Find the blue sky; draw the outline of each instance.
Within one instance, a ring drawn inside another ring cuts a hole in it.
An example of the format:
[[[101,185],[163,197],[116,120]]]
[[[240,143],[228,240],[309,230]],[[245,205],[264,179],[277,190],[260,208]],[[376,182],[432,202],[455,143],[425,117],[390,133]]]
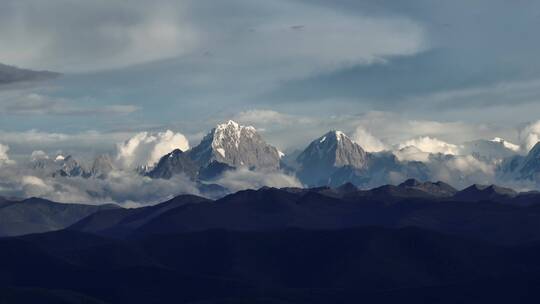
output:
[[[352,134],[359,126],[383,141],[393,144],[419,135],[430,135],[453,143],[480,138],[503,137],[520,144],[520,131],[539,119],[540,107],[540,43],[537,33],[540,22],[540,5],[539,1],[519,0],[436,1],[428,0],[394,1],[295,1],[287,0],[265,1],[230,0],[226,1],[130,1],[4,0],[0,5],[0,62],[31,69],[61,71],[65,76],[49,81],[0,87],[0,143],[9,145],[13,154],[24,154],[36,149],[96,153],[113,149],[116,142],[127,139],[134,132],[171,130],[185,134],[193,146],[207,130],[220,121],[231,119],[255,125],[270,142],[285,150],[300,146],[329,129],[341,129]]]

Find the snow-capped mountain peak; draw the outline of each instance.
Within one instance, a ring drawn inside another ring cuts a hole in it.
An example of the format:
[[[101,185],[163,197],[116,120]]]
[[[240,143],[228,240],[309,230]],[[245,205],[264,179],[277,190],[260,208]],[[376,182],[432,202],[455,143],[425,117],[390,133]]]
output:
[[[308,163],[317,164],[324,164],[328,166],[333,166],[338,167],[348,165],[359,168],[364,167],[366,160],[366,153],[359,145],[355,143],[344,133],[340,131],[332,130],[314,141],[298,156],[297,160],[298,162],[307,166]]]
[[[334,130],[333,133],[337,139],[337,140],[341,140],[341,139],[345,138],[349,139],[348,138],[343,132],[338,130]]]
[[[232,142],[237,149],[243,136],[252,138],[250,137],[256,136],[257,132],[255,128],[251,126],[242,126],[234,121],[230,120],[228,122],[223,124],[219,124],[214,128],[213,133],[214,133],[212,142],[212,146],[222,157],[226,158],[224,146]]]
[[[59,162],[64,160],[65,158],[63,155],[59,154],[58,154],[55,159],[56,162]]]
[[[506,148],[515,152],[517,152],[520,150],[520,146],[509,142],[500,137],[496,137],[491,140],[491,142],[501,143],[499,144],[501,144]]]
[[[490,162],[498,162],[503,160],[503,159],[515,156],[520,150],[519,146],[506,141],[501,138],[497,137],[491,140],[477,140],[466,142],[462,144],[460,154],[465,155],[471,155],[479,159]]]
[[[90,175],[87,169],[72,156],[70,155],[63,157],[56,157],[55,161],[55,165],[59,167],[57,171],[53,173],[53,177],[59,176],[68,177],[89,177]]]
[[[332,130],[311,142],[306,149],[298,155],[296,161],[300,167],[299,176],[309,184],[317,184],[326,179],[335,171],[346,167],[355,170],[365,170],[368,166],[368,155],[359,145],[354,142],[344,133],[340,131]]]
[[[251,126],[243,126],[234,121],[230,120],[227,123],[219,124],[206,135],[198,146],[194,147],[189,153],[190,157],[203,168],[214,161],[220,162],[235,167],[278,168],[280,156],[279,151],[274,147],[265,142],[255,128]]]

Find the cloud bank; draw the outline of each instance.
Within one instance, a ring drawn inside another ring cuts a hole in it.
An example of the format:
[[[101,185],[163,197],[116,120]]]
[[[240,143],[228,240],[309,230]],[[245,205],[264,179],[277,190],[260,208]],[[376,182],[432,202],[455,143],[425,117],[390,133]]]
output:
[[[9,146],[1,144],[0,145],[0,164],[3,164],[11,162],[11,161],[8,156]]]
[[[409,140],[399,144],[398,149],[406,148],[411,146],[416,148],[423,152],[430,153],[439,153],[451,155],[455,155],[459,154],[459,146],[445,142],[436,138],[428,137],[430,136],[424,136],[426,137],[421,137]]]
[[[522,144],[523,149],[527,150],[525,151],[530,151],[534,146],[534,145],[540,141],[540,119],[539,121],[533,122],[525,126],[520,132],[520,137]]]
[[[139,107],[132,105],[119,105],[83,106],[79,105],[75,102],[63,98],[53,97],[31,90],[7,90],[5,91],[0,91],[0,114],[21,115],[27,116],[30,115],[47,115],[60,116],[58,115],[73,116],[100,115],[123,115],[132,113],[138,111]]]
[[[361,146],[365,151],[370,152],[378,152],[389,149],[386,145],[380,140],[374,136],[362,127],[357,127],[352,136],[352,140]]]
[[[180,175],[176,176],[169,180],[159,179],[152,179],[138,175],[132,172],[118,171],[111,172],[108,177],[103,179],[93,178],[38,176],[35,172],[25,171],[13,168],[4,168],[1,173],[0,192],[3,196],[12,197],[40,197],[59,202],[70,203],[86,203],[95,204],[116,202],[125,206],[132,206],[158,203],[174,196],[187,193],[196,195],[200,194],[195,184],[188,179]]]
[[[117,154],[116,159],[123,168],[135,168],[139,166],[152,167],[164,155],[176,149],[187,151],[189,148],[189,143],[186,137],[182,134],[168,130],[164,132],[153,133],[143,132],[139,133],[122,143],[117,144]]]
[[[248,189],[258,189],[264,186],[280,188],[285,187],[302,187],[301,182],[294,176],[289,175],[282,172],[268,171],[255,171],[244,168],[238,168],[240,169],[225,172],[216,182],[232,191],[238,191]]]
[[[66,71],[84,71],[115,68],[178,56],[188,51],[197,43],[195,29],[181,17],[186,10],[183,4],[174,5],[163,1],[158,5],[146,5],[142,0],[130,3],[114,2],[82,2],[74,6],[63,0],[56,0],[46,3],[42,1],[9,1],[4,2],[0,18],[0,35],[6,47],[0,50],[0,58],[12,64]],[[53,16],[63,16],[58,18]]]
[[[180,1],[160,0],[151,4],[141,0],[128,3],[120,2],[86,2],[75,6],[67,5],[64,0],[22,2],[9,0],[4,4],[0,20],[0,35],[4,42],[0,57],[12,64],[69,71],[84,71],[117,68],[171,58],[190,57],[201,53],[206,54],[208,64],[233,62],[238,68],[253,67],[276,70],[282,69],[294,77],[322,69],[333,69],[341,65],[364,64],[383,61],[386,56],[414,54],[423,48],[424,33],[419,25],[408,19],[349,15],[338,10],[330,10],[318,5],[281,0],[269,2],[258,2],[235,0],[213,3],[210,11],[206,2],[188,0]],[[233,18],[220,12],[236,12]],[[194,58],[189,58],[193,63],[202,64]],[[262,58],[271,60],[264,64]],[[60,14],[63,18],[54,18]]]

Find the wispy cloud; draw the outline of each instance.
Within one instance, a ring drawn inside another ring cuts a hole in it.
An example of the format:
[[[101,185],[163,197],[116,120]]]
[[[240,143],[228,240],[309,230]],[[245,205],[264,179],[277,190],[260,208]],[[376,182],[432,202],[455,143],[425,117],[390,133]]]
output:
[[[51,97],[42,93],[24,90],[12,90],[8,91],[0,91],[0,114],[29,115],[93,115],[123,115],[132,113],[138,111],[139,107],[131,105],[105,105],[101,106],[93,105],[77,105],[74,101],[70,101],[64,98]]]
[[[501,105],[529,103],[537,103],[540,99],[540,79],[533,79],[531,80],[507,82],[500,82],[492,85],[471,87],[459,89],[435,92],[427,95],[407,99],[407,103],[416,104],[422,104],[432,108],[456,108],[461,109]]]
[[[233,116],[234,120],[244,124],[252,124],[260,126],[261,128],[265,128],[274,125],[284,126],[288,125],[303,124],[311,123],[313,121],[311,118],[304,116],[284,113],[273,110],[259,109],[252,110],[243,111]]]
[[[80,3],[76,6],[66,5],[65,1],[55,0],[47,3],[40,1],[28,1],[23,3],[10,0],[4,3],[0,18],[0,34],[4,46],[0,52],[0,58],[9,63],[29,67],[68,71],[85,71],[117,68],[177,56],[184,53],[195,45],[197,36],[191,26],[182,16],[185,11],[185,5],[181,3],[175,4],[164,1],[158,5],[149,5],[144,1],[136,1],[128,4],[120,2],[88,2]],[[54,17],[61,14],[62,18]]]
[[[248,189],[258,189],[264,186],[281,188],[282,187],[302,187],[301,182],[294,176],[280,172],[276,172],[272,171],[268,172],[262,171],[253,171],[245,168],[225,172],[223,176],[215,182],[233,191],[238,191]]]
[[[260,70],[259,77],[268,78],[271,71],[282,76],[298,77],[314,71],[332,69],[345,65],[381,62],[388,56],[415,54],[424,47],[424,32],[418,24],[405,18],[394,18],[362,16],[352,16],[337,10],[332,10],[313,4],[281,0],[269,2],[256,2],[235,0],[213,3],[210,11],[206,3],[191,0],[177,1],[161,0],[151,4],[140,0],[128,3],[118,2],[86,2],[76,6],[66,6],[63,0],[42,1],[21,4],[17,1],[9,0],[0,14],[0,36],[4,42],[0,57],[11,63],[34,67],[56,69],[63,71],[84,71],[116,68],[175,57],[180,57],[195,67],[194,71],[210,68],[225,68],[219,74],[235,68],[237,72],[247,68]],[[204,74],[191,75],[192,81],[200,81]],[[227,12],[236,11],[233,19]],[[62,15],[61,19],[53,16]]]

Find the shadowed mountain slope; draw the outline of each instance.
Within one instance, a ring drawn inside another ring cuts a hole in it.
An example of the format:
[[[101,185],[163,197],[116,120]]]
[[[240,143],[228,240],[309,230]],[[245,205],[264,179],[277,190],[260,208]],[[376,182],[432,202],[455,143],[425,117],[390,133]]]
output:
[[[103,205],[90,205],[57,203],[43,199],[35,198],[30,198],[25,200],[0,203],[0,236],[11,236],[56,230],[65,228],[93,213],[102,210],[118,209],[119,207],[111,204]]]
[[[181,233],[221,229],[241,231],[268,231],[291,228],[334,230],[366,226],[400,227],[415,226],[445,233],[503,244],[516,244],[540,240],[540,205],[534,202],[540,197],[529,193],[530,204],[524,204],[522,195],[504,201],[494,200],[492,191],[480,191],[480,195],[463,197],[462,193],[443,183],[420,183],[412,180],[397,186],[388,185],[370,190],[359,190],[351,185],[335,188],[322,187],[309,189],[289,188],[280,189],[268,188],[241,191],[213,201],[193,196],[180,196],[169,202],[150,207],[136,209],[108,210],[94,214],[73,225],[69,229],[115,237],[138,237],[159,234]]]

